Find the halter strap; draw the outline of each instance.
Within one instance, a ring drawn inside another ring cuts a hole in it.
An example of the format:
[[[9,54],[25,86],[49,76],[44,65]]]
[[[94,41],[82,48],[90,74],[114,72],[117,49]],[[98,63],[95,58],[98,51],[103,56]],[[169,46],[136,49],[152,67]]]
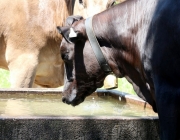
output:
[[[112,73],[112,71],[103,54],[100,48],[100,46],[96,37],[94,33],[92,25],[92,21],[93,17],[90,17],[85,20],[85,24],[86,32],[92,48],[98,62],[101,67],[104,71],[104,72],[108,74],[111,73]]]

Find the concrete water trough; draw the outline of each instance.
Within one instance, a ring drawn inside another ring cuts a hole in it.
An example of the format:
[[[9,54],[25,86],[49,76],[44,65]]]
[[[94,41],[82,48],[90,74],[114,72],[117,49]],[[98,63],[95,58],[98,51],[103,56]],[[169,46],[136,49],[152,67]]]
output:
[[[0,140],[159,140],[159,127],[157,114],[153,112],[149,104],[148,104],[137,97],[129,94],[114,90],[98,90],[89,97],[81,104],[75,107],[62,103],[61,98],[61,89],[2,89],[0,91]]]

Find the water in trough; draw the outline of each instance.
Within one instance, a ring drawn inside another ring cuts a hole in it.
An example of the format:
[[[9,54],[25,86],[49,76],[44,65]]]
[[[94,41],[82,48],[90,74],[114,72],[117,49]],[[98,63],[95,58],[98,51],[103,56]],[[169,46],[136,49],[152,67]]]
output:
[[[61,98],[61,94],[20,94],[16,93],[18,94],[0,94],[0,116],[3,117],[19,117],[40,116],[48,116],[52,117],[61,116],[134,116],[142,117],[145,116],[157,116],[157,114],[152,111],[152,109],[141,106],[134,104],[130,104],[116,99],[111,96],[98,96],[95,94],[86,98],[84,102],[79,105],[75,107],[62,103]]]

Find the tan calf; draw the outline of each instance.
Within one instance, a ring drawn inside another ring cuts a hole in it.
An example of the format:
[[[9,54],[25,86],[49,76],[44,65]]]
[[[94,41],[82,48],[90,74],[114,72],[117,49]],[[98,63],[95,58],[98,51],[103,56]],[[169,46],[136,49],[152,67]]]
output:
[[[62,60],[60,56],[59,45],[61,41],[61,36],[57,32],[56,27],[63,25],[65,20],[68,16],[73,14],[73,8],[74,10],[74,14],[82,15],[85,17],[92,15],[106,9],[113,4],[114,0],[98,0],[98,2],[91,0],[13,0],[0,0],[0,68],[2,68],[10,71],[10,77],[11,87],[14,88],[32,87],[33,83],[34,83],[43,87],[58,87],[63,85],[64,66]]]

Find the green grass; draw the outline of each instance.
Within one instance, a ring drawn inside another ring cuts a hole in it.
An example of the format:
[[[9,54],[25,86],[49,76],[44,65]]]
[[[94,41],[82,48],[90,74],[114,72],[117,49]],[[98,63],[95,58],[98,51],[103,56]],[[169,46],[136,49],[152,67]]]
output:
[[[135,91],[133,89],[132,85],[124,78],[118,78],[118,90],[120,90],[120,91],[132,94],[136,95]]]
[[[123,92],[129,93],[132,94],[136,94],[133,89],[131,84],[128,82],[127,81],[125,78],[118,78],[118,87],[117,89]],[[0,88],[10,88],[9,73],[10,72],[6,70],[0,69]]]
[[[1,69],[0,70],[0,88],[9,88],[10,86],[9,75],[9,71]]]

